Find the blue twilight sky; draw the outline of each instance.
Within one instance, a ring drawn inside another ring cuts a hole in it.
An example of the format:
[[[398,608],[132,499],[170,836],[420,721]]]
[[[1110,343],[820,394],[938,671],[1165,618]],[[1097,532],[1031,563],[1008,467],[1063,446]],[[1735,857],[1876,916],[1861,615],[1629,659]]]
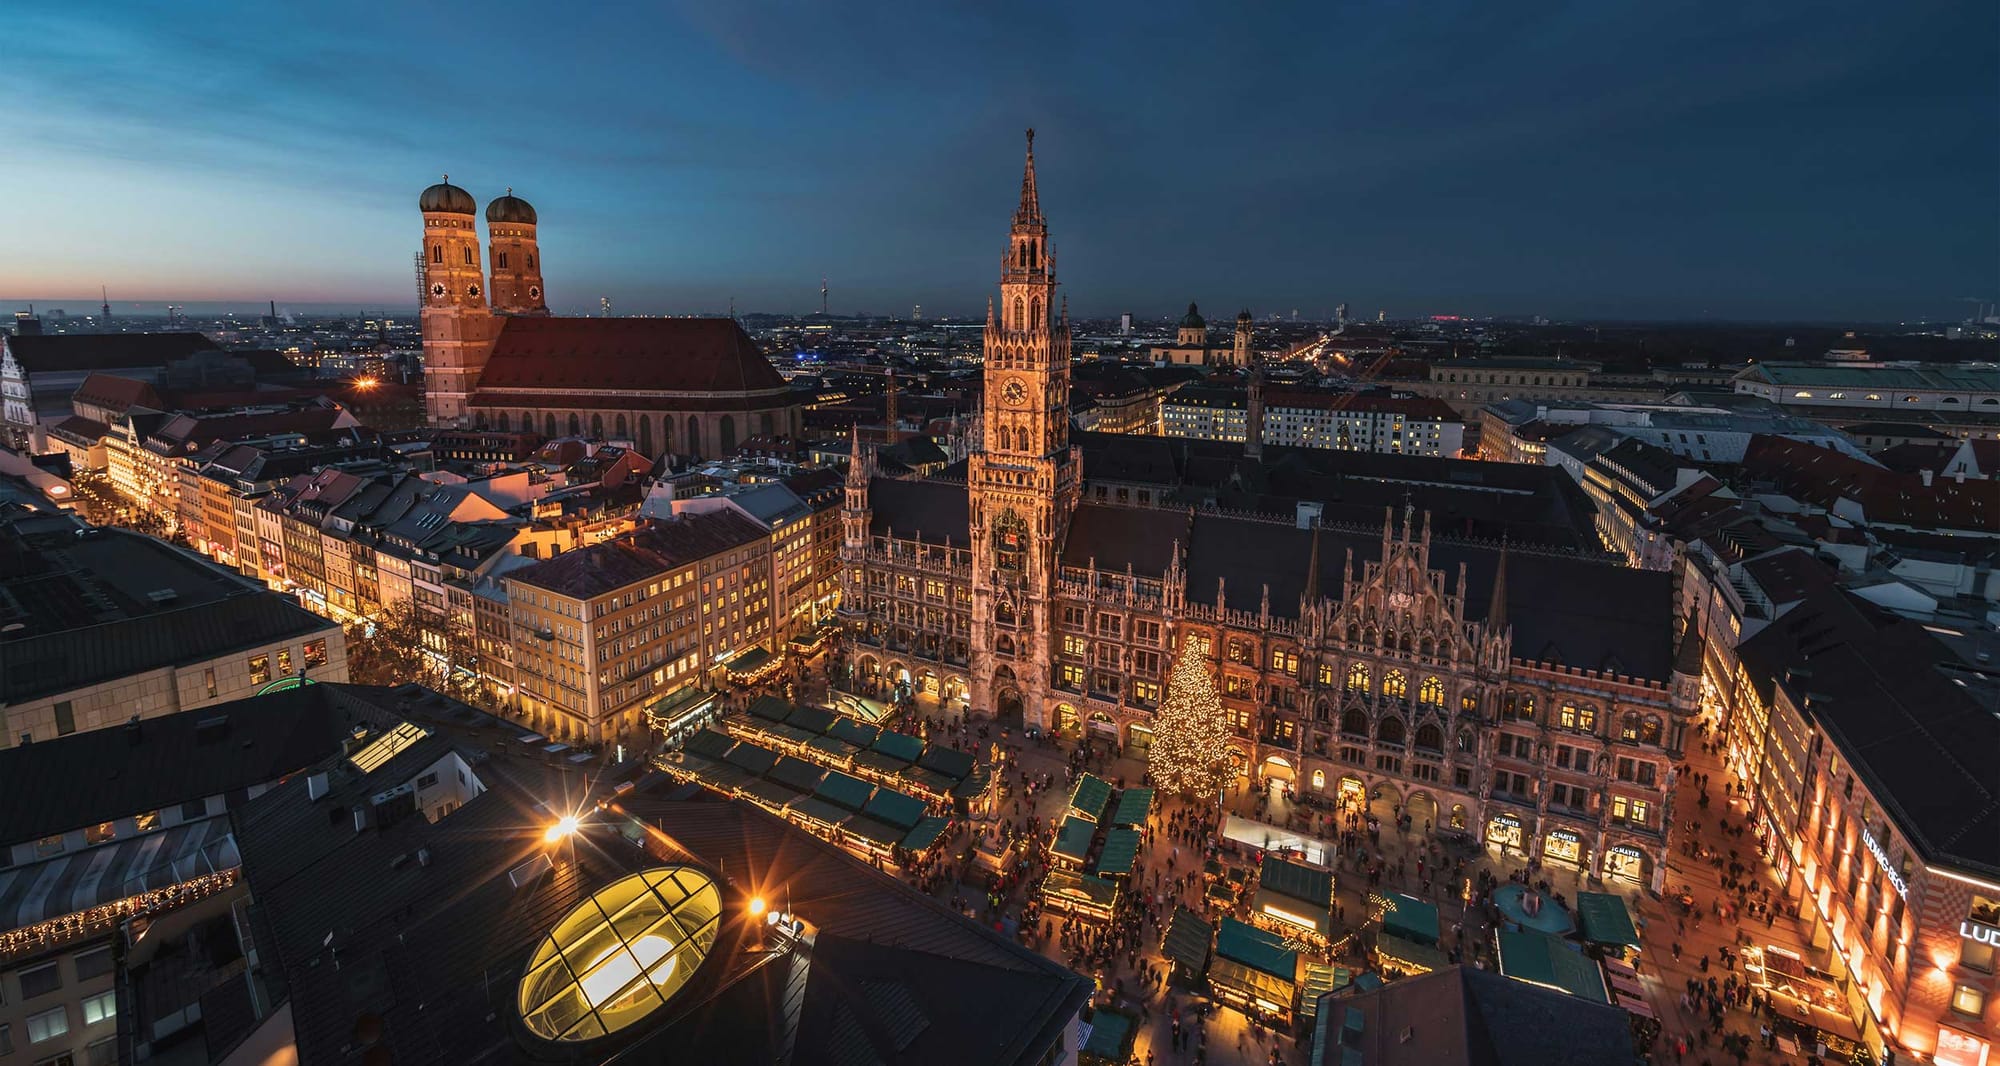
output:
[[[1878,319],[1964,317],[1963,297],[2000,298],[2000,6],[1989,0],[1503,3],[1492,0],[1336,0],[1305,4],[825,2],[181,4],[8,0],[0,106],[0,296],[92,304],[100,281],[119,299],[413,305],[418,192],[444,170],[484,202],[510,185],[539,208],[551,305],[581,312],[608,295],[619,313],[814,309],[826,275],[835,311],[975,313],[991,289],[1018,185],[1022,127],[1037,126],[1044,203],[1077,313],[1164,315],[1196,299],[1215,312],[1324,314],[1343,300],[1358,314],[1543,313],[1557,316]]]

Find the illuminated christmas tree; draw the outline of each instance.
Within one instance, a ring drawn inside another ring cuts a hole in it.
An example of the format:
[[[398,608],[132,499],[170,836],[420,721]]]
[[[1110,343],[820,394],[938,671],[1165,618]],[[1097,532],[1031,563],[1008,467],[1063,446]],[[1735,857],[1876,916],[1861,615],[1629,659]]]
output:
[[[1189,797],[1215,795],[1229,779],[1229,742],[1233,734],[1206,662],[1207,642],[1192,637],[1185,641],[1174,666],[1165,700],[1155,718],[1155,735],[1149,757],[1149,771],[1157,788]]]

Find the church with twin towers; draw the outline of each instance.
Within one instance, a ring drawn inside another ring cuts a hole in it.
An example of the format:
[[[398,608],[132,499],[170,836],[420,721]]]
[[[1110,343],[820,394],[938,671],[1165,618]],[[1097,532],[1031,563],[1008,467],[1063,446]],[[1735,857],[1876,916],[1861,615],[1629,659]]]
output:
[[[1535,488],[1474,492],[1460,486],[1473,471],[1430,469],[1449,460],[1235,444],[1071,431],[1071,330],[1029,133],[1022,178],[984,328],[983,418],[970,458],[928,478],[885,477],[858,436],[852,446],[842,513],[842,606],[848,683],[863,689],[917,693],[1012,726],[1052,731],[1144,758],[1175,656],[1190,646],[1207,658],[1234,741],[1230,755],[1240,784],[1310,792],[1604,878],[1661,888],[1672,799],[1669,779],[1699,706],[1702,642],[1676,615],[1670,575],[1624,568],[1569,543],[1534,511],[1563,507]],[[1373,469],[1389,461],[1411,465],[1398,474]]]

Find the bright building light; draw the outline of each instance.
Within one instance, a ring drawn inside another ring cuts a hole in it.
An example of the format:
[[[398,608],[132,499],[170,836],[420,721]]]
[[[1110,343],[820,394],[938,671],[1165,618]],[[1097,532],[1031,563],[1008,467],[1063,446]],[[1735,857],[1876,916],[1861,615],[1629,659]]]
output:
[[[566,815],[548,827],[544,835],[545,842],[553,844],[575,833],[579,826],[579,820],[573,815]]]
[[[663,985],[672,973],[677,960],[671,955],[673,944],[664,937],[648,934],[626,945],[622,944],[608,948],[594,960],[578,984],[592,1008],[602,1007],[628,989],[642,973],[653,986]]]
[[[766,910],[767,906],[764,900],[760,897],[753,897],[749,902],[749,911],[752,916],[762,915]]]

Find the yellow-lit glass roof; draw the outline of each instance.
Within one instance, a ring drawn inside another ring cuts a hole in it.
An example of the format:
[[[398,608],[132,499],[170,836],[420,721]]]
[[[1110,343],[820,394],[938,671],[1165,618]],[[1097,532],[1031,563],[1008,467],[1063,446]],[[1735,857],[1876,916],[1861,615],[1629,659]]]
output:
[[[519,985],[518,1006],[528,1029],[537,1036],[549,1041],[577,1041],[602,1037],[636,1023],[670,1000],[700,966],[716,940],[721,908],[720,890],[708,875],[692,867],[674,865],[633,874],[602,889],[562,919],[537,948]]]

